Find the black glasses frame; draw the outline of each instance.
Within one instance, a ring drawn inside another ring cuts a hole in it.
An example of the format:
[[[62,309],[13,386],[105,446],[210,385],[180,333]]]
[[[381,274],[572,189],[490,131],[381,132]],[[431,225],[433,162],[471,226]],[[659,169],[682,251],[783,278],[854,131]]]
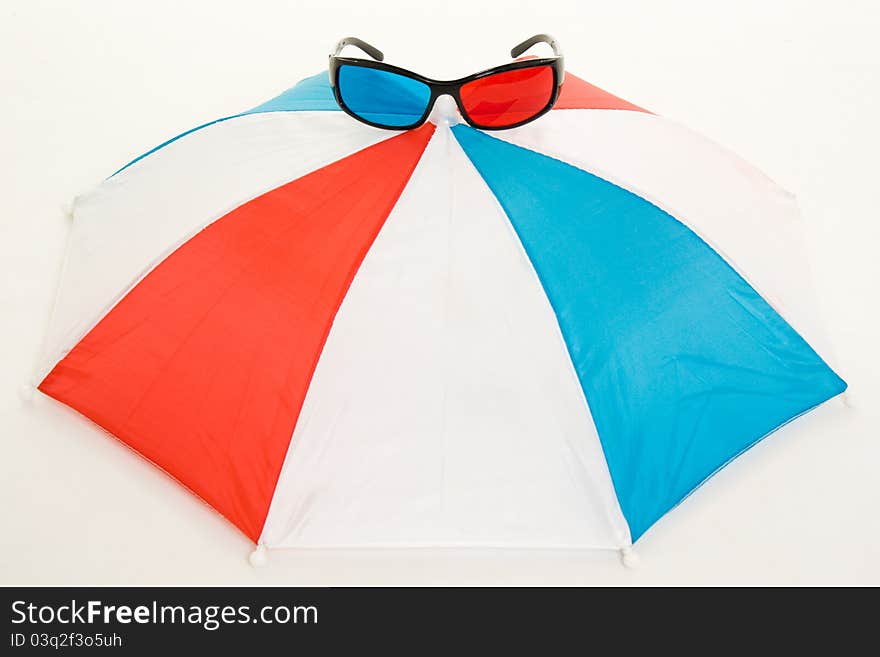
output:
[[[344,38],[339,41],[329,59],[330,84],[337,102],[342,110],[360,122],[379,128],[394,130],[409,130],[422,125],[428,118],[438,97],[448,95],[453,98],[462,117],[469,125],[482,130],[503,130],[521,126],[538,118],[550,110],[556,103],[564,77],[564,58],[558,43],[553,37],[545,34],[538,34],[520,43],[511,50],[511,57],[516,58],[539,43],[546,43],[552,48],[554,56],[548,57],[523,59],[487,69],[465,77],[453,80],[435,80],[402,68],[384,63],[384,55],[380,50],[355,37]],[[552,93],[548,103],[542,110],[529,118],[519,122],[502,126],[483,126],[471,118],[464,107],[460,94],[461,86],[482,78],[504,72],[551,65],[554,78]],[[430,97],[423,115],[412,124],[401,126],[392,126],[370,121],[358,115],[346,105],[339,88],[339,72],[343,65],[382,70],[415,80],[429,87]],[[360,49],[373,59],[367,59],[339,56],[340,52],[349,45]]]

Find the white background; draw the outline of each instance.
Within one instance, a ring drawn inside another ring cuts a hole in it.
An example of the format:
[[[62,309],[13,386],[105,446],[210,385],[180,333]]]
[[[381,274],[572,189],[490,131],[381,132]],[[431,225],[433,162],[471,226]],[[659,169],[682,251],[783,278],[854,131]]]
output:
[[[880,14],[874,1],[763,0],[731,3],[583,0],[463,2],[428,1],[149,2],[0,0],[0,276],[0,584],[124,583],[445,584],[880,584],[880,338],[878,154],[880,150]],[[510,46],[537,31],[551,32],[563,43],[568,69],[605,89],[708,135],[757,165],[800,198],[815,285],[840,373],[851,384],[852,410],[835,401],[783,429],[731,464],[655,526],[637,545],[643,564],[639,571],[624,570],[613,553],[273,552],[269,568],[254,571],[246,562],[251,544],[230,525],[153,467],[65,407],[41,396],[23,407],[16,393],[33,368],[47,324],[68,227],[61,207],[137,154],[196,124],[251,107],[325,67],[328,49],[340,36],[359,35],[383,49],[392,61],[436,77],[453,77],[504,61]]]

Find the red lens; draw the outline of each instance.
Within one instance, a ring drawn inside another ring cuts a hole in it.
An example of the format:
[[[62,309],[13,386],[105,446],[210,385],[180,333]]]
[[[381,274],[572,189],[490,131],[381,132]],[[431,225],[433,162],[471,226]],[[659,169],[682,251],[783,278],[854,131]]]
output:
[[[554,73],[551,65],[543,65],[501,72],[478,79],[461,86],[460,95],[464,110],[475,125],[486,127],[505,127],[529,120],[547,108],[553,95],[554,87]]]

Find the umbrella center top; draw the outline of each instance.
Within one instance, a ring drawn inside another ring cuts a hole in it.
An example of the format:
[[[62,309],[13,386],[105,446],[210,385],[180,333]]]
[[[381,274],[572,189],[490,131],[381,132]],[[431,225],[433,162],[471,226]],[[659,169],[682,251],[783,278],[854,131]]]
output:
[[[452,126],[461,123],[462,120],[454,99],[450,96],[445,94],[437,98],[428,120],[436,125],[441,126],[445,125]]]

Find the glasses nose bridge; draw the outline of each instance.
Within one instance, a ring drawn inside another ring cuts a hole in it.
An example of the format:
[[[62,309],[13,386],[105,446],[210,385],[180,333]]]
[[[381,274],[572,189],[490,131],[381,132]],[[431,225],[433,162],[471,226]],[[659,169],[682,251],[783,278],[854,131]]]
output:
[[[435,98],[444,95],[448,95],[453,96],[457,95],[457,90],[459,86],[458,82],[448,81],[440,81],[433,84]]]
[[[432,85],[433,98],[435,103],[444,96],[447,96],[453,99],[456,105],[459,105],[459,93],[460,83],[456,81],[435,81]],[[458,108],[461,112],[462,110],[460,106]]]

